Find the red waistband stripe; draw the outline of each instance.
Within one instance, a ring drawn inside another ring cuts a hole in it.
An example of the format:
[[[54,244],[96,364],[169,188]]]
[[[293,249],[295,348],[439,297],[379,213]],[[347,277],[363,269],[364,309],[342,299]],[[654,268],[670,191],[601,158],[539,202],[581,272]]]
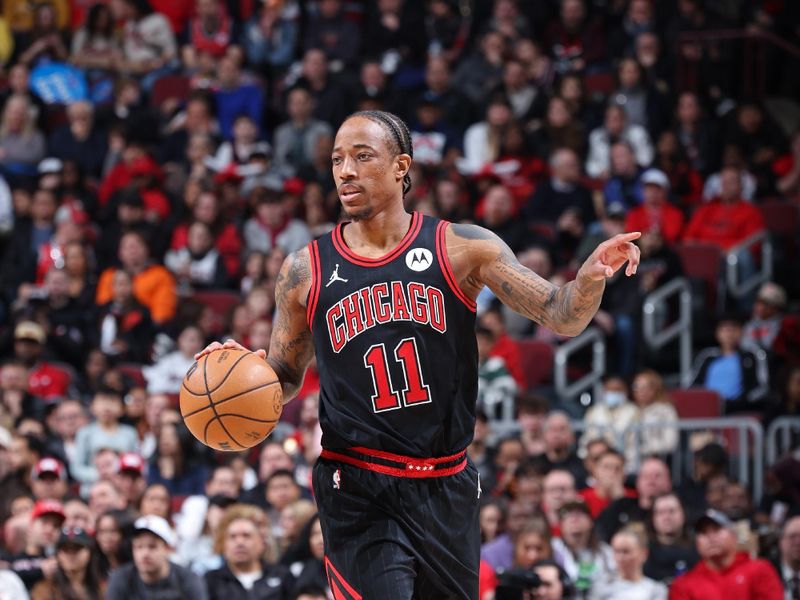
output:
[[[364,469],[396,477],[415,478],[443,477],[455,474],[463,470],[467,465],[466,451],[444,457],[422,458],[409,457],[362,447],[355,447],[336,451],[323,449],[320,456],[326,459],[338,461]]]

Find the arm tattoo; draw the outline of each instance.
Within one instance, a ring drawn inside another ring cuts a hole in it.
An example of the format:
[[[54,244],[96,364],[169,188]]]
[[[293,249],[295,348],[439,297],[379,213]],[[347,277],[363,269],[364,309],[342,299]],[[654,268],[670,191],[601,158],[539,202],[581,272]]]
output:
[[[300,293],[310,280],[309,258],[305,252],[299,251],[288,257],[276,280],[275,298],[276,302],[276,312],[269,352],[268,361],[278,376],[281,382],[284,395],[284,403],[288,402],[296,393],[302,383],[305,370],[313,355],[311,333],[305,321],[305,311],[301,303]]]
[[[577,335],[588,325],[599,307],[605,285],[603,281],[586,280],[580,277],[560,287],[556,286],[520,264],[514,254],[500,238],[486,229],[468,225],[453,225],[453,232],[457,237],[472,241],[471,247],[476,256],[480,274],[476,277],[471,275],[469,280],[480,285],[487,284],[503,303],[522,315],[563,335]]]

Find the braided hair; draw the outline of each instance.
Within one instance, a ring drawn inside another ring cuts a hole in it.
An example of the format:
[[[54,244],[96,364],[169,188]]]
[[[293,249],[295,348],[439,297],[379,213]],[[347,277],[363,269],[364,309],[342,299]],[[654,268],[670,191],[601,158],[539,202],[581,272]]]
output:
[[[389,141],[394,148],[396,154],[407,154],[413,158],[413,147],[411,139],[411,135],[407,125],[401,118],[394,114],[386,111],[372,110],[366,110],[353,113],[346,120],[356,117],[361,117],[379,124],[388,134]],[[403,181],[403,198],[407,195],[410,190],[412,185],[410,173],[407,172],[404,176]]]

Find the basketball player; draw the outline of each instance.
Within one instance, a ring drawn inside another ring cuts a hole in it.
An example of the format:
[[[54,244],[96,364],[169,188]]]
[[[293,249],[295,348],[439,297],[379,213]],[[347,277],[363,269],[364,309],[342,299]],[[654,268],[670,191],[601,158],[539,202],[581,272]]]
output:
[[[320,419],[323,451],[314,469],[313,486],[323,530],[327,576],[336,599],[476,598],[478,591],[480,478],[465,454],[474,430],[478,364],[475,333],[476,296],[486,284],[508,307],[561,334],[577,335],[588,325],[599,306],[606,280],[627,263],[626,275],[635,274],[640,251],[632,242],[640,233],[621,234],[601,244],[580,268],[575,280],[559,288],[520,265],[505,243],[489,231],[474,225],[452,224],[405,210],[403,200],[410,187],[411,141],[405,122],[389,112],[369,111],[351,115],[337,131],[331,164],[343,209],[349,221],[286,259],[275,286],[277,311],[267,360],[278,375],[287,401],[294,395],[315,352],[320,376]],[[213,342],[204,352],[241,345]]]

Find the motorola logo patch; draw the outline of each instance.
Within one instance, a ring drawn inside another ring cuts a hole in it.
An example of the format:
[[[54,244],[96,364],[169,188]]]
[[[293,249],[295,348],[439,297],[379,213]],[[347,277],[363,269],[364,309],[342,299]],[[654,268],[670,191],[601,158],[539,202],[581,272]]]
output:
[[[407,267],[416,272],[420,272],[425,270],[431,266],[433,257],[430,250],[423,248],[410,249],[405,258]]]

